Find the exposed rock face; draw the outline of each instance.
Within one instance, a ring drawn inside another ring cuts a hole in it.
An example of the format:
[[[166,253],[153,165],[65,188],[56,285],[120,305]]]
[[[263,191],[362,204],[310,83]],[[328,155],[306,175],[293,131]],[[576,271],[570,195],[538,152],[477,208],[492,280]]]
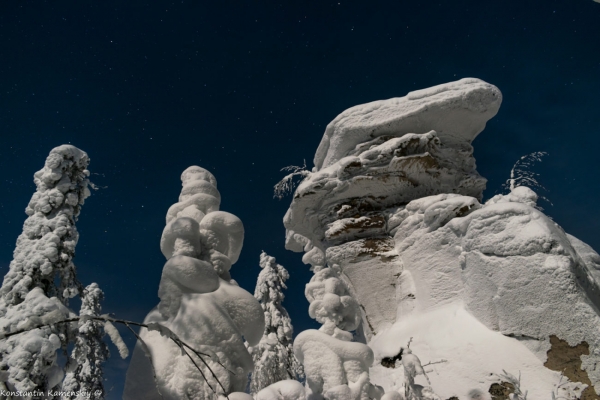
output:
[[[509,195],[499,195],[481,204],[485,180],[476,171],[471,142],[497,112],[503,96],[495,86],[470,78],[410,93],[406,97],[370,103],[346,110],[329,124],[314,159],[315,167],[297,189],[285,219],[287,249],[306,252],[302,260],[318,272],[327,266],[336,268],[349,293],[359,305],[363,321],[357,331],[375,352],[375,367],[371,368],[371,378],[388,390],[399,390],[403,378],[401,370],[381,367],[382,358],[392,359],[408,346],[425,363],[440,360],[422,393],[431,389],[442,398],[468,399],[471,393],[488,393],[492,385],[511,381],[502,371],[521,377],[521,390],[528,390],[530,399],[547,399],[554,395],[588,398],[600,390],[600,313],[600,256],[586,244],[569,235],[536,208],[537,194],[525,187],[517,187]],[[588,350],[577,354],[581,374],[562,375],[545,363],[565,349],[584,343]],[[553,337],[568,344],[558,349],[549,338]]]

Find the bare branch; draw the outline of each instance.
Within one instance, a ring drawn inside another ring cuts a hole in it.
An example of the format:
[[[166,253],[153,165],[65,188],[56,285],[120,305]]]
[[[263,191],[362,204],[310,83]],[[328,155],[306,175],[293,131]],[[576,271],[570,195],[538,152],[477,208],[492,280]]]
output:
[[[56,321],[22,329],[13,332],[5,333],[0,333],[0,340],[4,339],[32,330],[46,327],[58,324],[66,324],[82,320],[96,320],[106,322],[119,323],[123,324],[131,331],[132,331],[143,347],[146,354],[152,363],[151,355],[147,346],[140,336],[134,332],[130,325],[141,327],[151,330],[157,330],[161,335],[166,336],[172,340],[188,357],[197,368],[211,390],[216,394],[215,390],[210,384],[204,373],[185,348],[190,349],[200,359],[210,372],[212,376],[222,389],[226,398],[229,399],[226,390],[212,369],[204,359],[203,356],[211,358],[211,356],[194,349],[177,337],[177,335],[165,327],[159,326],[165,329],[157,329],[157,323],[145,324],[127,320],[112,318],[105,314],[101,316],[93,316],[87,315],[74,317],[60,321]],[[214,360],[227,371],[233,374],[232,372],[217,360]],[[162,399],[162,395],[157,384],[157,389]],[[153,369],[154,378],[156,383],[156,376]]]
[[[306,161],[304,160],[303,166],[288,166],[281,169],[281,171],[291,171],[291,173],[287,175],[280,181],[274,186],[274,198],[281,199],[288,194],[293,192],[297,184],[294,183],[294,177],[299,176],[304,178],[309,175],[310,175],[310,171],[306,170]]]

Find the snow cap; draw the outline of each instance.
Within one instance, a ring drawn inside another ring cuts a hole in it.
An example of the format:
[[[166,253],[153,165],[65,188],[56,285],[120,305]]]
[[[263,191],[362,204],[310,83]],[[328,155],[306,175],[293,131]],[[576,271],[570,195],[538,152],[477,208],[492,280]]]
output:
[[[327,127],[314,159],[314,164],[318,171],[332,164],[344,157],[360,143],[385,135],[400,136],[409,133],[424,133],[434,129],[445,144],[470,143],[484,128],[487,121],[496,115],[502,100],[501,92],[497,87],[475,78],[465,78],[460,80],[408,93],[405,97],[382,100],[356,106],[348,109],[336,117]]]

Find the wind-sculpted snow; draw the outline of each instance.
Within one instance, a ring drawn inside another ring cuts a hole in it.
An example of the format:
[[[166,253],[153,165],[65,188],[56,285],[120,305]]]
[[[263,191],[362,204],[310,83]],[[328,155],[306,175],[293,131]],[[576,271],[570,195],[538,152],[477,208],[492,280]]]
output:
[[[44,167],[33,175],[37,190],[33,195],[25,211],[28,216],[23,226],[23,233],[18,237],[13,259],[0,289],[0,333],[12,332],[18,329],[27,329],[67,318],[69,313],[65,306],[71,298],[80,292],[81,286],[75,276],[75,266],[72,261],[79,236],[75,224],[85,199],[90,195],[87,165],[90,161],[86,153],[72,145],[63,145],[53,149],[47,158]],[[0,341],[0,368],[9,388],[19,390],[43,390],[55,387],[62,378],[62,370],[56,363],[56,350],[67,345],[68,327],[63,324],[50,327],[37,329]]]
[[[372,364],[372,352],[366,345],[352,342],[352,332],[360,325],[360,314],[359,305],[349,293],[347,285],[341,278],[339,266],[324,267],[325,258],[323,252],[316,247],[311,248],[311,244],[307,243],[306,248],[307,252],[303,259],[305,263],[310,263],[315,274],[306,288],[305,295],[310,304],[309,315],[323,325],[319,331],[311,330],[305,331],[298,335],[294,342],[294,352],[298,360],[303,364],[306,377],[308,399],[317,400],[323,399],[330,400],[356,400],[379,399],[383,393],[382,389],[370,382],[368,369]]]
[[[142,345],[138,342],[128,371],[124,399],[213,399],[224,392],[209,370],[210,367],[231,398],[246,398],[242,393],[232,394],[246,389],[248,373],[253,370],[253,361],[244,344],[244,339],[251,345],[257,344],[263,334],[264,324],[263,310],[257,300],[231,280],[229,270],[238,258],[243,244],[244,230],[240,219],[227,212],[217,211],[221,196],[216,188],[216,180],[210,172],[194,165],[182,173],[183,188],[178,202],[170,208],[167,214],[167,223],[161,238],[161,249],[167,260],[164,266],[158,293],[161,300],[157,307],[149,313],[144,322],[148,324],[157,323],[173,332],[184,342],[203,354],[208,367],[196,356],[191,355],[203,371],[204,376],[174,342],[158,330],[141,329],[140,336],[148,346],[151,362],[145,355]]]
[[[342,328],[356,329],[355,340],[367,342],[374,350],[375,361],[369,372],[372,381],[385,387],[389,394],[386,398],[447,399],[485,398],[492,388],[519,381],[511,375],[521,375],[520,389],[533,399],[566,398],[595,398],[600,389],[600,256],[586,244],[569,235],[537,208],[537,194],[527,187],[514,187],[511,192],[482,201],[485,179],[477,173],[471,143],[498,110],[502,97],[497,88],[479,80],[470,78],[411,93],[402,98],[379,101],[357,106],[343,112],[328,125],[315,157],[315,167],[298,186],[285,219],[287,249],[304,252],[303,260],[316,273],[306,290],[311,316],[325,324],[320,334],[330,336],[316,345],[318,352],[299,342],[297,350],[312,354],[314,365],[306,368],[307,380],[323,395],[328,391],[318,386],[340,362],[318,354],[331,354],[346,337]],[[413,356],[421,360],[424,374],[417,373],[409,380],[401,354],[408,354],[409,346]],[[361,321],[347,325],[339,321],[350,321],[356,308]],[[351,383],[342,395],[351,398]]]
[[[315,166],[319,170],[329,166],[352,152],[357,146],[374,138],[388,135],[397,137],[412,133],[423,133],[430,130],[438,132],[443,142],[451,146],[469,144],[484,129],[486,122],[496,114],[502,100],[502,95],[496,87],[478,79],[467,78],[458,81],[440,85],[425,89],[411,92],[405,97],[373,102],[353,107],[345,111],[335,118],[327,127],[314,159]]]
[[[299,360],[304,365],[307,381],[309,399],[348,400],[379,399],[383,393],[382,389],[370,384],[368,371],[373,362],[373,352],[369,347],[361,343],[352,342],[340,340],[320,331],[312,330],[306,330],[298,335],[294,343],[295,354]]]

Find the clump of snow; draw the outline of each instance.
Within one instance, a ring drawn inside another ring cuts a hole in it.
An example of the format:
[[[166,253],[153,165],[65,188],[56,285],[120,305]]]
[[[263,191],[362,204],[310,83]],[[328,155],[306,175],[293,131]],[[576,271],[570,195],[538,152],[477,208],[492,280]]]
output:
[[[307,299],[310,303],[309,311],[309,315],[320,323],[324,325],[322,329],[333,334],[334,328],[349,331],[355,330],[360,321],[359,307],[357,302],[349,295],[348,290],[345,284],[339,277],[339,268],[334,267],[330,268],[325,268],[317,272],[311,279],[310,283],[306,285],[305,294]]]
[[[126,359],[129,355],[129,351],[118,331],[111,322],[107,320],[104,324],[104,330],[110,338],[113,343],[117,348],[122,359]]]
[[[264,313],[258,301],[249,293],[241,288],[230,278],[229,271],[238,258],[243,244],[244,230],[241,221],[235,215],[217,210],[220,200],[214,176],[203,168],[193,166],[182,173],[183,188],[178,202],[170,208],[167,214],[167,224],[161,240],[161,249],[168,260],[164,267],[159,288],[160,304],[144,319],[150,328],[142,328],[139,334],[144,343],[138,341],[127,375],[124,399],[205,399],[231,392],[230,399],[247,397],[241,393],[246,387],[249,373],[253,368],[252,358],[244,344],[244,339],[251,345],[256,345],[262,336],[264,328]],[[188,349],[184,351],[170,338],[174,335],[199,353]],[[146,357],[144,346],[151,357]]]
[[[340,340],[320,331],[314,330],[306,330],[297,336],[294,343],[294,350],[297,358],[303,363],[305,370],[309,395],[318,396],[322,393],[325,399],[361,399],[369,398],[380,399],[383,393],[382,389],[370,384],[368,371],[373,362],[373,352],[369,347],[361,343],[351,342]]]
[[[200,229],[202,241],[207,247],[227,256],[231,261],[232,264],[236,263],[239,257],[242,248],[244,237],[244,230],[243,225],[240,219],[234,215],[223,211],[215,211],[206,215],[200,223]]]
[[[69,317],[69,311],[56,297],[48,298],[41,288],[35,287],[28,293],[20,304],[4,309],[5,313],[0,320],[0,332],[12,332],[20,330],[28,330],[24,333],[0,340],[0,349],[2,356],[0,363],[0,368],[8,373],[7,384],[17,390],[27,391],[38,390],[46,384],[54,383],[49,388],[56,386],[62,379],[62,372],[56,363],[57,357],[56,351],[61,348],[61,341],[57,331],[51,327],[36,328],[50,321],[44,317],[51,314],[54,320],[62,320]]]
[[[254,400],[305,400],[306,395],[304,386],[299,382],[295,380],[281,380],[265,388],[257,393]]]
[[[519,186],[511,190],[510,194],[504,195],[500,194],[496,195],[487,201],[486,204],[492,204],[506,202],[515,202],[525,204],[531,207],[535,207],[537,203],[538,196],[533,190],[528,187],[524,186]]]

